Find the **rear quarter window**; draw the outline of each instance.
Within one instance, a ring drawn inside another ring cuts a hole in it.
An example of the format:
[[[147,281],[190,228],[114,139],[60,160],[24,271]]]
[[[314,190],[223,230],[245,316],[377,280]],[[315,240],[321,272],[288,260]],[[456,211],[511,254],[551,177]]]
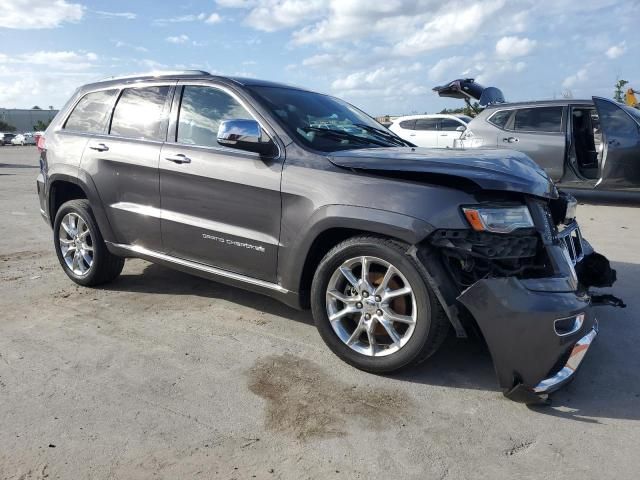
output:
[[[513,112],[512,110],[505,110],[501,111],[498,111],[489,117],[488,122],[500,128],[506,128],[507,123],[509,119]]]
[[[514,130],[519,131],[541,132],[556,133],[561,132],[562,126],[562,119],[563,107],[559,106],[551,107],[539,107],[519,109],[515,112]]]
[[[115,107],[111,124],[110,134],[124,137],[145,139],[160,140],[163,136],[161,130],[162,114],[170,86],[151,86],[150,87],[132,88],[124,89]]]
[[[69,130],[80,132],[102,133],[106,130],[106,126],[114,97],[117,93],[118,89],[112,89],[88,93],[78,102],[70,115],[67,119],[63,128]]]
[[[407,120],[399,122],[399,126],[404,129],[410,130],[414,130],[415,128],[415,120]]]

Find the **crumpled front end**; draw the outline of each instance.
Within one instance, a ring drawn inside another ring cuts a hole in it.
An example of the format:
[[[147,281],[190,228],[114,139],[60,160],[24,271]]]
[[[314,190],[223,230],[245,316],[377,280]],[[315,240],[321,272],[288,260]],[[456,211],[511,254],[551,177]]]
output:
[[[545,201],[531,197],[526,199],[533,226],[504,234],[474,231],[436,231],[429,239],[428,254],[423,254],[423,258],[435,275],[441,302],[447,304],[447,311],[458,334],[464,335],[465,316],[471,315],[485,340],[491,354],[500,386],[508,398],[526,403],[538,403],[546,400],[546,396],[571,380],[596,336],[598,328],[589,287],[609,286],[617,279],[606,258],[596,253],[583,238],[575,218],[575,200],[565,194],[556,200]],[[433,268],[435,258],[440,258],[440,267]]]

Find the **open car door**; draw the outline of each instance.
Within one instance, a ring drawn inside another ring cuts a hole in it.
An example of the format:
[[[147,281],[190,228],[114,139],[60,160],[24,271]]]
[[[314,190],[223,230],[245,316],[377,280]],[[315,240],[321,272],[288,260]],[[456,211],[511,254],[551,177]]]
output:
[[[602,150],[599,160],[599,179],[595,186],[600,189],[640,189],[640,111],[605,98],[592,97],[598,113],[602,138]]]

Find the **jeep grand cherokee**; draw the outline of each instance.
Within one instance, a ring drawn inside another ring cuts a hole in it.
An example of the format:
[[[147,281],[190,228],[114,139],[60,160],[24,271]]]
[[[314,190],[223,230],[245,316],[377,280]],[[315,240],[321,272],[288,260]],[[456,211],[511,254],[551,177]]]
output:
[[[41,170],[37,183],[42,214],[53,229],[54,246],[64,272],[78,285],[93,286],[114,280],[122,270],[125,257],[139,257],[200,276],[266,294],[297,308],[311,307],[319,333],[331,350],[351,365],[370,372],[391,372],[426,359],[439,348],[451,327],[461,337],[478,328],[490,349],[501,387],[511,399],[534,403],[570,380],[598,330],[586,284],[580,282],[575,270],[597,255],[583,239],[574,217],[575,201],[559,193],[549,177],[525,155],[511,151],[464,151],[419,149],[406,142],[351,105],[333,97],[266,81],[215,76],[197,71],[109,79],[80,87],[37,143],[41,151]],[[608,271],[590,284],[612,282],[614,272]]]

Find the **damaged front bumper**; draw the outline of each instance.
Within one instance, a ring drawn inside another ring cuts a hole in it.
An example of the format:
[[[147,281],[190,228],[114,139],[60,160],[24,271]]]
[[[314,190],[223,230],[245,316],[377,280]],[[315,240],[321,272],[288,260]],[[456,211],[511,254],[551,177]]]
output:
[[[588,294],[575,291],[558,291],[557,279],[537,279],[533,285],[513,277],[484,279],[477,282],[463,292],[458,299],[473,315],[484,337],[492,356],[499,383],[508,398],[525,403],[537,403],[546,399],[546,394],[556,390],[571,380],[597,333],[597,323]]]

